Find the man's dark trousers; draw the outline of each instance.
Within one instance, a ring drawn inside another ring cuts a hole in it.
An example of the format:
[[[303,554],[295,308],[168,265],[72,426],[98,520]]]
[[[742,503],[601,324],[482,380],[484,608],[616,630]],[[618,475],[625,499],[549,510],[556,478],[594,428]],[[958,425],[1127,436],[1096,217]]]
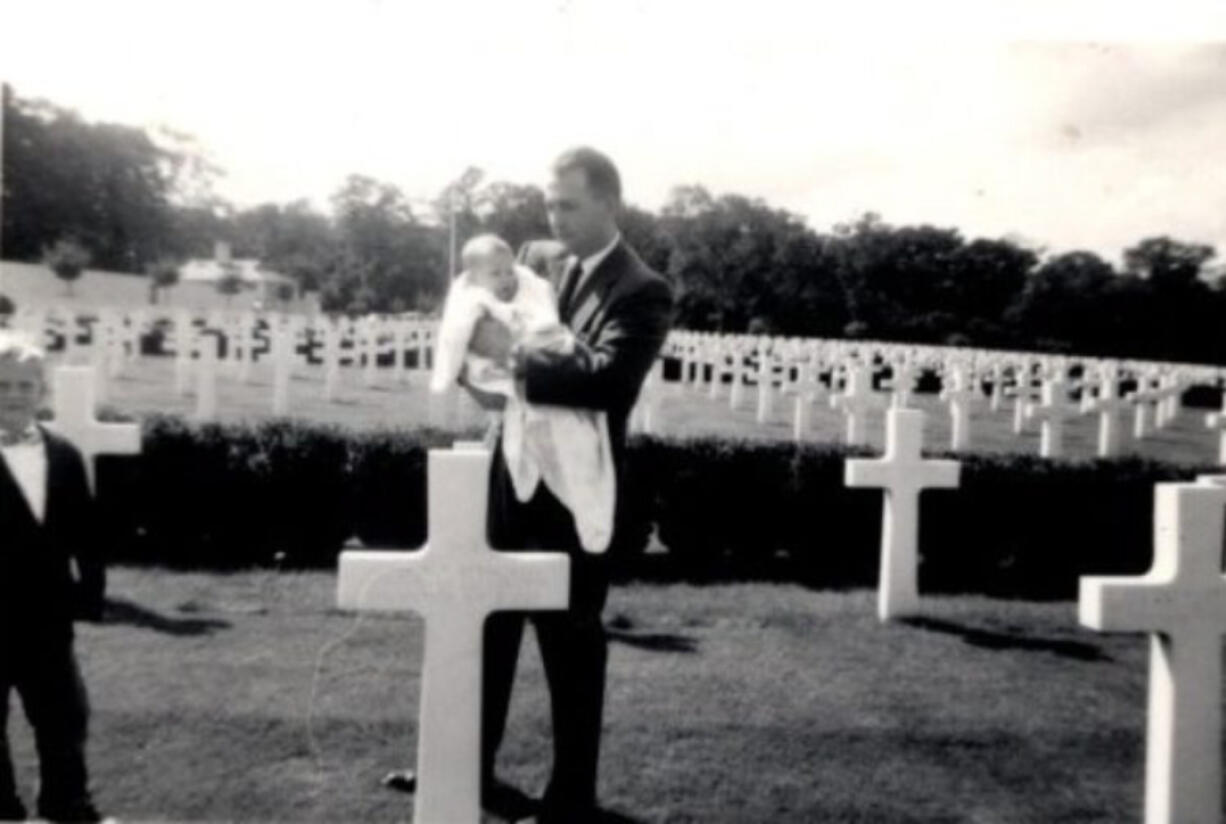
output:
[[[565,550],[571,558],[571,599],[568,611],[493,614],[487,621],[484,642],[482,767],[484,780],[492,779],[494,759],[505,729],[514,675],[526,619],[533,622],[550,691],[554,736],[554,775],[542,801],[543,808],[556,812],[590,810],[596,804],[596,788],[608,643],[601,616],[609,589],[605,557],[581,552],[571,513],[542,483],[527,504],[518,502],[499,447],[495,449],[490,480],[490,511],[500,516],[490,518],[489,544],[498,549]]]

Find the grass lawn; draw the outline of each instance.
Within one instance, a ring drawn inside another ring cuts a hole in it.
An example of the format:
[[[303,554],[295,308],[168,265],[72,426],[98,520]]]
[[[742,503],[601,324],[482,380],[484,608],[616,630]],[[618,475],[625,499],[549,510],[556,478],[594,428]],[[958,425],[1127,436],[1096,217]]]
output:
[[[932,599],[925,619],[908,625],[878,626],[870,592],[832,593],[776,584],[635,584],[615,588],[605,615],[613,631],[600,792],[607,806],[636,822],[1112,822],[1140,821],[1148,644],[1140,637],[1100,636],[1077,628],[1074,604],[1039,604],[968,598]],[[98,798],[105,811],[129,820],[369,821],[407,819],[411,801],[377,786],[384,771],[413,763],[421,646],[420,624],[406,616],[355,616],[334,611],[335,576],[325,573],[248,572],[226,575],[121,568],[112,573],[110,623],[82,628],[78,644],[95,709],[91,758]],[[548,771],[548,711],[542,671],[531,639],[525,647],[501,769],[505,778],[538,793]],[[22,786],[32,787],[35,764],[27,729],[16,714],[10,728]]]
[[[291,384],[290,409],[296,418],[360,428],[430,424],[458,428],[483,421],[482,412],[461,393],[441,399],[428,396],[426,372],[413,372],[408,383],[400,383],[391,373],[381,373],[375,387],[363,387],[360,369],[342,369],[341,391],[335,403],[324,399],[322,367],[303,368]],[[756,422],[756,392],[749,390],[741,409],[729,409],[727,386],[716,400],[710,398],[706,387],[688,387],[671,382],[663,387],[656,432],[677,435],[715,435],[773,440],[792,439],[793,396],[779,397],[774,414],[765,424]],[[192,414],[195,398],[174,393],[173,362],[168,358],[144,358],[112,382],[105,402],[115,409],[137,416],[153,413]],[[1184,409],[1171,425],[1138,441],[1132,437],[1132,414],[1123,417],[1123,454],[1202,465],[1217,459],[1218,435],[1204,426],[1204,411]],[[272,414],[272,367],[257,363],[250,383],[241,383],[223,367],[219,372],[218,418],[225,421],[265,419]],[[1029,423],[1022,435],[1013,435],[1011,401],[992,413],[986,399],[972,413],[972,448],[977,451],[1039,453],[1038,424]],[[951,422],[947,408],[934,395],[915,395],[914,405],[927,412],[926,439],[929,450],[947,449]],[[1072,457],[1094,457],[1097,443],[1098,416],[1089,415],[1070,420],[1065,429],[1066,454]],[[842,415],[823,404],[814,405],[809,440],[840,442],[846,427]],[[884,413],[871,413],[868,430],[870,442],[880,447],[884,433]]]

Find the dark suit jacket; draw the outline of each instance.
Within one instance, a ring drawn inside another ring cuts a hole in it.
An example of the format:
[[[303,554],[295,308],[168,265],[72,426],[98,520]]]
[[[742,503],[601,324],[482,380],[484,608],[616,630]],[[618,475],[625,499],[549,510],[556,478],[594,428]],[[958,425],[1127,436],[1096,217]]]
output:
[[[48,643],[71,640],[73,618],[97,618],[101,613],[105,587],[105,574],[94,501],[90,491],[81,453],[63,437],[43,429],[48,462],[45,520],[39,524],[6,463],[0,460],[0,650],[25,642]],[[79,575],[73,575],[72,562],[75,558]]]
[[[531,403],[605,410],[619,485],[625,480],[624,453],[628,415],[636,401],[643,382],[663,344],[672,322],[674,297],[670,282],[647,266],[623,241],[585,279],[566,306],[560,306],[561,320],[574,331],[577,341],[574,352],[568,355],[531,350],[525,355],[523,376],[527,400]],[[556,246],[545,246],[542,253],[559,297],[568,291],[565,257]],[[626,496],[618,492],[617,523],[621,525]],[[521,250],[521,260],[530,261],[533,249]]]

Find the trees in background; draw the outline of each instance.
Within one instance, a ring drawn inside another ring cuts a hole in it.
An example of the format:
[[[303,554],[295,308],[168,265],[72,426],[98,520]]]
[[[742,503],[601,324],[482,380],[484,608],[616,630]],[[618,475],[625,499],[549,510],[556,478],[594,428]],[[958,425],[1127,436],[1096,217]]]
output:
[[[872,212],[822,233],[806,225],[802,217],[739,194],[714,195],[700,184],[676,186],[658,214],[628,204],[620,220],[624,236],[650,265],[672,277],[678,293],[678,325],[693,329],[1016,348],[1226,363],[1226,338],[1219,332],[1226,313],[1226,278],[1208,279],[1214,248],[1162,236],[1145,238],[1125,251],[1121,270],[1089,251],[1047,255],[1008,238],[965,238],[953,227],[892,226]],[[146,273],[157,290],[170,286],[170,260],[211,256],[216,240],[228,241],[236,257],[259,259],[266,268],[291,276],[304,291],[319,291],[324,310],[353,313],[433,310],[446,292],[453,237],[456,247],[479,232],[496,232],[514,246],[549,234],[543,191],[535,186],[486,179],[481,169],[468,168],[428,203],[417,204],[391,183],[354,174],[333,193],[327,214],[302,201],[236,209],[213,194],[212,185],[221,172],[190,136],[163,129],[152,139],[138,128],[82,122],[75,114],[48,102],[22,99],[4,85],[3,249],[6,258],[37,261],[61,239],[72,237],[99,268]]]
[[[70,297],[74,294],[73,285],[90,265],[92,256],[88,249],[71,237],[58,240],[43,252],[42,261],[65,285],[65,294]]]

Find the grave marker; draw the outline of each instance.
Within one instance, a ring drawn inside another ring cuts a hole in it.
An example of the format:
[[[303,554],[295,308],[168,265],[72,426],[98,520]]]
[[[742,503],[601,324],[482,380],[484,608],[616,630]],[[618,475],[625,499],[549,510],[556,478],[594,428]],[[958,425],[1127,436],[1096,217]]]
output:
[[[497,611],[564,610],[569,602],[569,558],[563,553],[523,552],[496,552],[485,543],[490,453],[471,444],[455,451],[431,450],[428,456],[428,523],[431,534],[425,547],[415,552],[347,551],[340,555],[338,604],[342,609],[415,611],[425,619],[425,634],[417,765],[419,780],[413,820],[422,824],[462,824],[479,820],[482,653],[484,624],[488,615]]]
[[[141,449],[141,427],[136,424],[100,423],[95,416],[95,369],[90,367],[61,366],[54,371],[52,404],[54,417],[51,426],[71,441],[82,453],[90,486],[94,487],[95,471],[95,458],[100,455],[128,455],[139,454]]]
[[[947,460],[923,460],[922,455],[924,412],[911,409],[889,409],[886,414],[886,446],[884,458],[874,460],[852,459],[845,462],[845,484],[850,487],[882,488],[884,492],[881,556],[878,597],[878,613],[880,620],[887,621],[915,613],[919,611],[918,561],[919,495],[926,488],[957,488],[959,481],[960,463]]]
[[[866,440],[865,432],[868,412],[881,406],[881,399],[872,387],[873,371],[871,366],[858,362],[848,364],[846,368],[846,382],[843,394],[831,396],[830,401],[831,408],[843,411],[846,418],[846,443],[850,445],[863,444]]]
[[[1146,769],[1145,824],[1194,824],[1220,821],[1222,808],[1221,735],[1222,637],[1226,630],[1226,581],[1222,574],[1223,525],[1226,514],[1226,489],[1208,484],[1161,483],[1155,489],[1154,562],[1150,572],[1140,577],[1085,577],[1080,582],[1079,617],[1082,625],[1103,632],[1147,632],[1151,640]]]
[[[1042,420],[1039,456],[1046,458],[1054,458],[1061,457],[1063,453],[1063,438],[1066,420],[1074,414],[1075,408],[1068,402],[1065,381],[1059,378],[1047,379],[1043,384],[1041,404],[1028,404],[1026,408],[1026,418]]]

